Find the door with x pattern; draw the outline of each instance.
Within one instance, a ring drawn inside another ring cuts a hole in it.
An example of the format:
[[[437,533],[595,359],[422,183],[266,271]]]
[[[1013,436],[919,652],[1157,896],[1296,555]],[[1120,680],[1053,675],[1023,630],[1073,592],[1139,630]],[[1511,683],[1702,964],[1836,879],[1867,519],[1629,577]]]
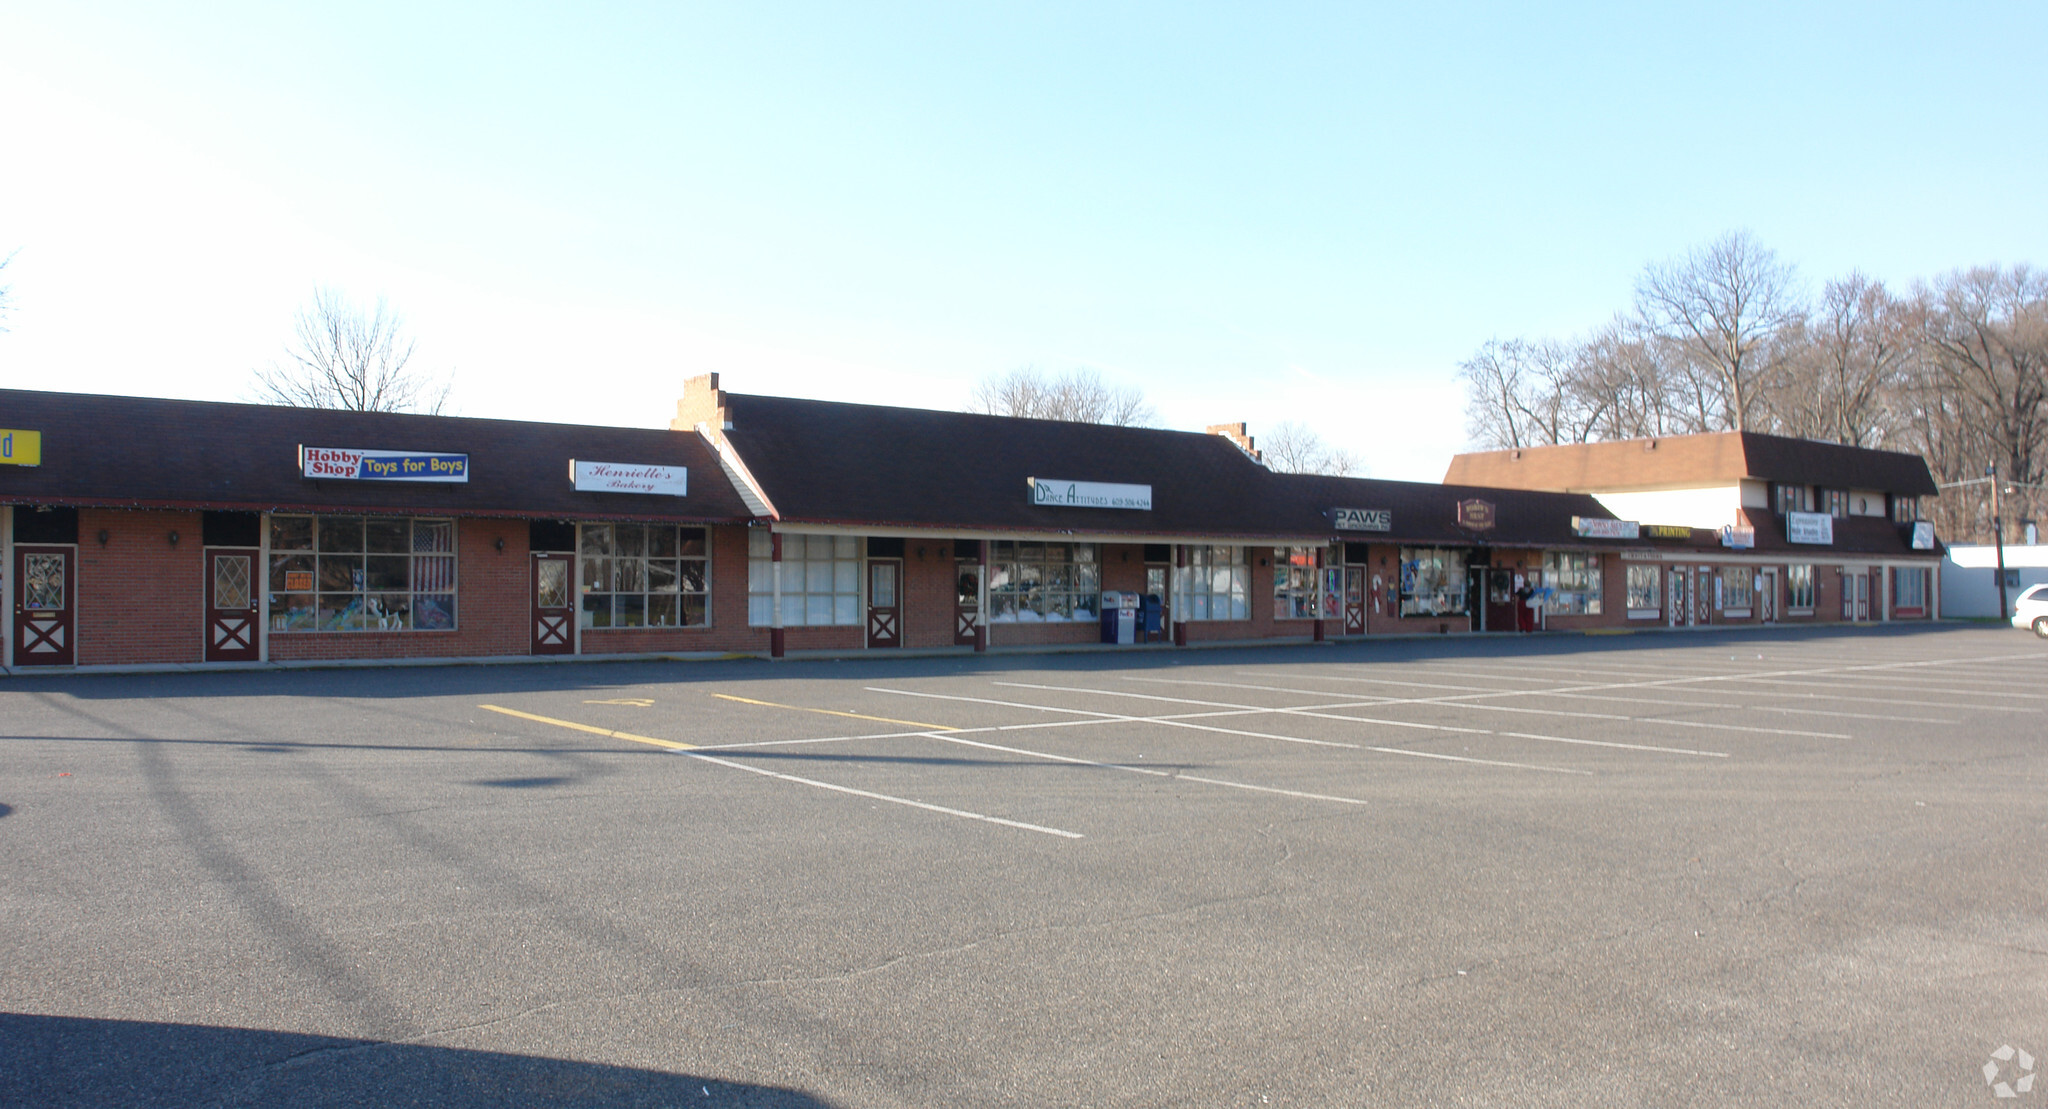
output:
[[[15,665],[72,665],[75,661],[75,548],[67,546],[18,546],[15,550],[15,628],[14,661]]]
[[[536,552],[533,557],[532,598],[532,653],[536,655],[570,654],[574,649],[574,611],[571,581],[573,555],[566,553]]]
[[[206,551],[207,585],[204,658],[209,662],[254,661],[259,657],[258,639],[260,624],[253,575],[257,552],[249,549],[210,549]]]

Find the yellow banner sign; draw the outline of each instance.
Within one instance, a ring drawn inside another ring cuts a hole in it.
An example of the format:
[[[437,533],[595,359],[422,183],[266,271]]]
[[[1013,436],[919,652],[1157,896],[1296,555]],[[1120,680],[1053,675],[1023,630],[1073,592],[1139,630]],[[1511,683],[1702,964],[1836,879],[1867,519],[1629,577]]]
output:
[[[0,464],[40,466],[41,440],[39,431],[0,428]]]

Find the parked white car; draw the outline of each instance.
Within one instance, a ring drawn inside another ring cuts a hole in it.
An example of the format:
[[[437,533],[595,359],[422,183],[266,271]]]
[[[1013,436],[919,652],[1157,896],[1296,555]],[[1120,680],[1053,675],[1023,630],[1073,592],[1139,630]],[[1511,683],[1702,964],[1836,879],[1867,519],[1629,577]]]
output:
[[[2048,638],[2048,584],[2040,584],[2031,587],[2021,594],[2016,601],[2011,622],[2015,627],[2029,628],[2042,638]]]

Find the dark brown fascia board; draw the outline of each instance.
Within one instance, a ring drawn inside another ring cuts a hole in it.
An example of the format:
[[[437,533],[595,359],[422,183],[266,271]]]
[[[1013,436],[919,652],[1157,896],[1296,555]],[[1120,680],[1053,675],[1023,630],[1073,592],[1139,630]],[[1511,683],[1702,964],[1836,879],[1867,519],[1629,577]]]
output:
[[[343,504],[121,499],[101,497],[31,496],[0,496],[0,505],[99,508],[132,511],[226,511],[380,516],[391,515],[484,519],[523,519],[675,523],[697,525],[747,524],[754,518],[747,516],[694,516],[665,514],[489,508],[452,508],[445,506],[351,505]]]

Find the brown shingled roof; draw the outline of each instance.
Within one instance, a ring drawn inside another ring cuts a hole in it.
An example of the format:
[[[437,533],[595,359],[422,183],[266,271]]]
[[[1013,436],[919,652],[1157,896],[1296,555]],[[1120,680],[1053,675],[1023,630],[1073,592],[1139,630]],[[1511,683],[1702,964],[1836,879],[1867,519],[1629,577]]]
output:
[[[723,523],[751,518],[702,436],[687,432],[12,390],[0,390],[0,425],[42,432],[41,467],[0,466],[0,504],[376,512],[551,519],[638,519]],[[446,484],[305,479],[296,459],[300,445],[467,454],[470,481]],[[676,497],[575,491],[567,470],[570,459],[688,467],[688,496]]]
[[[1726,432],[1466,453],[1454,456],[1444,481],[1512,488],[1584,492],[1605,492],[1733,484],[1745,478],[1773,482],[1867,489],[1916,496],[1939,492],[1925,461],[1918,455],[1749,432]]]

